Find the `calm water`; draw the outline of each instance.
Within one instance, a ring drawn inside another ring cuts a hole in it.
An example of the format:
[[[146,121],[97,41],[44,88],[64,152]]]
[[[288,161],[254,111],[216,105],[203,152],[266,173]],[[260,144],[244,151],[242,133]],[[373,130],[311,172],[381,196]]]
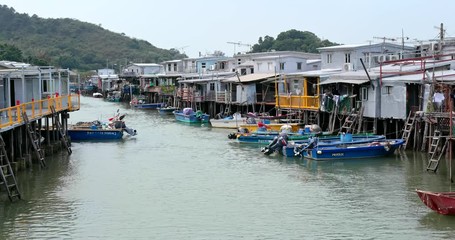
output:
[[[18,175],[24,200],[10,204],[3,191],[0,195],[0,239],[183,239],[429,239],[455,239],[455,217],[438,215],[425,207],[414,192],[415,188],[439,191],[452,191],[446,171],[441,171],[437,175],[424,172],[426,164],[422,154],[410,152],[385,159],[357,160],[322,162],[288,159],[278,156],[263,157],[258,147],[234,144],[227,139],[227,135],[231,130],[212,129],[207,126],[192,126],[175,122],[172,117],[163,117],[154,111],[129,109],[127,105],[105,102],[100,99],[82,98],[82,111],[71,113],[70,122],[85,121],[110,118],[117,109],[126,114],[127,126],[138,129],[139,135],[119,142],[73,143],[73,154],[68,157],[65,151],[48,158],[48,169],[40,170],[37,166]]]

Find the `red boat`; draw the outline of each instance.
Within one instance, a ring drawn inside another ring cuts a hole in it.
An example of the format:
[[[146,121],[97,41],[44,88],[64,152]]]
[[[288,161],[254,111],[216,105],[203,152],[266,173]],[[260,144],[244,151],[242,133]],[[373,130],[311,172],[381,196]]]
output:
[[[426,206],[435,211],[441,214],[446,215],[455,215],[455,192],[436,192],[424,191],[416,189],[416,191],[419,197]]]

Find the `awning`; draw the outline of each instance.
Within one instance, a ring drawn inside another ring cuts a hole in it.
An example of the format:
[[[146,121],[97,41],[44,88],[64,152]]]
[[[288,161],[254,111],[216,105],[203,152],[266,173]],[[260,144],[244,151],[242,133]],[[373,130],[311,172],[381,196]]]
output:
[[[328,79],[328,80],[321,82],[320,85],[330,84],[337,83],[354,84],[358,84],[356,85],[363,84],[369,82],[369,80],[361,79],[363,80],[357,80],[339,79]]]
[[[244,83],[257,81],[273,77],[275,76],[275,74],[265,73],[254,73],[256,74],[251,74],[239,76],[241,84],[242,83]],[[234,76],[225,80],[222,81],[225,82],[239,82],[239,78],[238,80],[237,76]]]

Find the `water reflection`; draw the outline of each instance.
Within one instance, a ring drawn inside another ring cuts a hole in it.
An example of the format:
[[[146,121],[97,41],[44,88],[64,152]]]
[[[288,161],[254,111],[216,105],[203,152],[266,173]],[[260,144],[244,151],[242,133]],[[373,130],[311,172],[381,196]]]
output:
[[[116,142],[91,142],[73,143],[73,154],[69,157],[64,153],[56,155],[48,161],[49,168],[41,170],[35,168],[19,174],[19,182],[25,200],[14,203],[5,200],[0,202],[0,238],[15,239],[69,238],[146,239],[309,239],[395,239],[400,237],[416,239],[437,238],[453,238],[455,218],[438,215],[425,207],[413,190],[417,188],[437,191],[450,189],[451,185],[447,178],[446,163],[435,175],[425,172],[427,160],[425,153],[404,151],[387,158],[318,161],[296,158],[287,158],[278,155],[264,156],[260,151],[261,145],[238,144],[226,137],[234,130],[218,129],[178,123],[173,117],[161,116],[155,111],[129,109],[128,105],[115,105],[94,99],[84,98],[82,111],[71,115],[71,121],[84,121],[112,116],[119,107],[121,113],[127,113],[127,125],[137,129],[139,134],[133,139]]]

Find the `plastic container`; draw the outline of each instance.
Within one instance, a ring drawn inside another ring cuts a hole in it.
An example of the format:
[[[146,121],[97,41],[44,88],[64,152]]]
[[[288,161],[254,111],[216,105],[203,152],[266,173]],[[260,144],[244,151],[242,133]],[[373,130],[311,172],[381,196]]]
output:
[[[344,133],[340,135],[340,141],[343,142],[352,142],[352,134],[350,133]]]

